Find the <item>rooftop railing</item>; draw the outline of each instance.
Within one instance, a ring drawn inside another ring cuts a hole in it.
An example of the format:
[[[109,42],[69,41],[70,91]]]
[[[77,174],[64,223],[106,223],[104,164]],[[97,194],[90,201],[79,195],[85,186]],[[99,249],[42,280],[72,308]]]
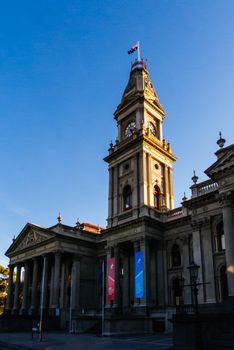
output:
[[[214,182],[210,179],[205,181],[204,181],[200,183],[196,184],[192,186],[191,185],[192,194],[192,198],[196,197],[201,196],[210,192],[212,192],[218,189],[218,183]]]

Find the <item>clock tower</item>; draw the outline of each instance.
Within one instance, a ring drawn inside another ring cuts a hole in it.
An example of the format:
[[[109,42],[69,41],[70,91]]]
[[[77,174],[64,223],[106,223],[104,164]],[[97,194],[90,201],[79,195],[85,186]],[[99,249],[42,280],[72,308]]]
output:
[[[128,83],[123,94],[121,101],[114,114],[118,129],[118,135],[115,144],[110,143],[109,154],[104,160],[109,164],[109,194],[108,217],[108,228],[112,227],[140,217],[147,216],[157,219],[159,212],[166,211],[174,208],[174,200],[172,178],[172,165],[176,158],[172,153],[171,145],[165,142],[163,135],[163,123],[165,115],[165,111],[160,103],[148,73],[146,63],[142,60],[137,60],[132,64]]]

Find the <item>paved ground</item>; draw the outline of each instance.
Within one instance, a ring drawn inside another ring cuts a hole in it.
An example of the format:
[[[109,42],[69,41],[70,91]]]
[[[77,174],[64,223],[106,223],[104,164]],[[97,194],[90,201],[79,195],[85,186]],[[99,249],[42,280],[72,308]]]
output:
[[[42,342],[38,342],[38,337],[32,340],[31,338],[31,334],[27,333],[0,333],[0,350],[63,350],[113,350],[132,350],[130,349],[139,350],[167,350],[172,349],[172,337],[168,335],[133,336],[99,337],[90,334],[74,335],[58,333],[50,333],[46,334]]]

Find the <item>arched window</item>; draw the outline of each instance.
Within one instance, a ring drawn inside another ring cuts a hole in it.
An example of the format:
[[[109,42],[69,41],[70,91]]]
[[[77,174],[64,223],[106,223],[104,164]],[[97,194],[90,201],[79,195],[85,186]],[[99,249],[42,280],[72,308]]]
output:
[[[221,251],[225,250],[225,240],[223,226],[223,222],[221,221],[216,227],[216,249],[217,251]]]
[[[176,267],[181,265],[181,256],[179,246],[176,244],[174,244],[171,250],[171,267]]]
[[[160,190],[158,186],[156,184],[154,187],[154,208],[158,210],[160,210]]]
[[[123,210],[127,210],[132,208],[132,192],[131,187],[130,185],[126,185],[123,190]]]

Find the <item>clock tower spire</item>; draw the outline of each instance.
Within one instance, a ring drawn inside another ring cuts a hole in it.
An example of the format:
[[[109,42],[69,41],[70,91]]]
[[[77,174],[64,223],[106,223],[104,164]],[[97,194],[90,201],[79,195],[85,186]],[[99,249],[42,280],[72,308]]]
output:
[[[148,73],[145,61],[139,59],[132,63],[129,79],[121,100],[114,114],[118,129],[118,135],[115,145],[111,144],[109,150],[109,155],[104,159],[109,165],[109,197],[108,220],[108,227],[112,227],[124,222],[144,216],[149,216],[153,218],[157,218],[157,213],[161,211],[169,210],[174,208],[174,199],[172,181],[172,163],[177,159],[172,153],[171,145],[166,143],[163,137],[163,122],[165,115],[165,111],[160,103]]]

